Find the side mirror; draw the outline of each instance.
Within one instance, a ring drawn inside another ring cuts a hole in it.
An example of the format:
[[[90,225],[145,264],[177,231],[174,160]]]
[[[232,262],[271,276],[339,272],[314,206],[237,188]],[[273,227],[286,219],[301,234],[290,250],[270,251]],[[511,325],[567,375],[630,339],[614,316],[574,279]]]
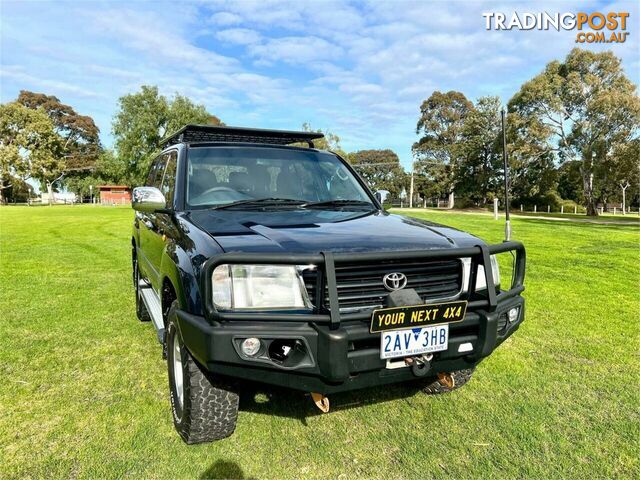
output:
[[[378,190],[375,192],[375,196],[378,201],[382,204],[386,201],[386,199],[390,192],[386,190]]]
[[[158,210],[166,209],[166,200],[164,196],[160,191],[160,190],[154,187],[137,187],[133,189],[132,200],[132,206],[134,210],[147,213],[152,213]]]

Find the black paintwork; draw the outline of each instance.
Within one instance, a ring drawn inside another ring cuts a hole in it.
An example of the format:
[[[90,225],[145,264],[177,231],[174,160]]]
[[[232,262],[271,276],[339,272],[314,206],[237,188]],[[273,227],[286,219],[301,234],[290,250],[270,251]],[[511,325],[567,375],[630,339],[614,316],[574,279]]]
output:
[[[478,245],[484,242],[469,234],[436,224],[389,214],[381,210],[366,213],[324,210],[299,210],[262,212],[221,210],[198,210],[190,213],[190,220],[213,237],[225,252],[268,252],[317,253],[321,251],[342,252],[361,252],[436,249]]]
[[[197,144],[177,143],[164,151],[177,150],[178,164],[174,201],[165,211],[148,214],[136,212],[132,239],[141,272],[160,296],[167,285],[174,289],[179,305],[179,325],[186,345],[197,360],[214,372],[302,389],[314,389],[327,392],[406,380],[406,370],[389,374],[375,349],[357,358],[350,358],[348,348],[354,335],[361,335],[353,325],[341,324],[337,308],[332,311],[327,325],[303,316],[294,323],[258,315],[237,316],[233,321],[207,307],[202,294],[209,280],[207,266],[226,254],[236,253],[271,256],[310,255],[321,259],[327,268],[338,258],[354,255],[372,255],[380,259],[403,252],[449,252],[473,249],[472,285],[477,264],[488,264],[489,250],[484,242],[470,234],[438,224],[386,213],[365,184],[347,163],[342,161],[364,187],[376,209],[372,212],[311,209],[256,210],[252,211],[235,210],[185,209],[186,157],[189,148],[198,148]],[[478,363],[519,326],[524,314],[524,301],[520,296],[524,271],[524,249],[514,244],[503,248],[518,249],[518,281],[513,290],[496,296],[490,287],[490,299],[471,302],[466,321],[479,333],[471,340],[475,346],[473,355],[457,355],[454,359],[442,354],[440,368],[435,361],[432,367],[441,369],[468,368]],[[250,336],[299,338],[307,343],[312,366],[299,371],[275,365],[258,364],[242,357],[232,346],[235,337]],[[495,332],[497,317],[511,305],[522,306],[520,319],[501,336]],[[354,372],[365,373],[359,381],[348,380]],[[229,147],[229,143],[209,143],[203,145]],[[276,148],[296,149],[300,147],[272,146]],[[493,285],[489,274],[486,283]]]

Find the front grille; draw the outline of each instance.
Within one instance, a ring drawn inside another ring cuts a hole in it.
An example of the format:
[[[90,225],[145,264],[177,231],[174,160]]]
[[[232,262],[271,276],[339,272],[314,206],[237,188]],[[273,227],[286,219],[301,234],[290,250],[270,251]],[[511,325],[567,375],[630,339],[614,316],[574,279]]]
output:
[[[308,296],[312,304],[318,311],[319,309],[317,292],[319,287],[320,277],[316,268],[311,269],[306,269],[301,272],[302,277],[307,291]]]
[[[386,274],[396,272],[405,274],[408,280],[405,288],[414,288],[423,301],[451,298],[456,296],[461,292],[462,276],[462,263],[459,259],[450,260],[428,261],[418,263],[414,260],[404,260],[382,261],[374,264],[358,262],[353,262],[336,264],[336,278],[338,293],[340,312],[353,312],[361,310],[377,308],[385,305],[385,300],[389,293],[383,283],[383,278]],[[319,286],[315,272],[308,271],[303,275],[311,301],[317,306],[318,290]],[[328,308],[329,304],[327,287],[324,285],[323,305]]]

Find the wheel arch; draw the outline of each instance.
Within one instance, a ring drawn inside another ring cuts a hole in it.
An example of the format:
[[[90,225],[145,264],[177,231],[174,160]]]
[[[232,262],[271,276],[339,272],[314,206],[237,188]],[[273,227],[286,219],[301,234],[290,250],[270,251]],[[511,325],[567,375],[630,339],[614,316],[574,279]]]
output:
[[[202,310],[200,298],[199,284],[192,264],[190,255],[179,245],[175,243],[171,243],[165,249],[162,255],[161,266],[161,300],[163,300],[163,311],[168,311],[170,304],[165,305],[164,293],[168,281],[175,295],[166,297],[177,300],[179,308],[193,314],[199,314]]]
[[[167,276],[165,276],[162,281],[161,296],[161,302],[163,318],[164,324],[166,329],[168,326],[168,316],[172,303],[177,299],[180,306],[180,302],[177,291],[171,279]]]

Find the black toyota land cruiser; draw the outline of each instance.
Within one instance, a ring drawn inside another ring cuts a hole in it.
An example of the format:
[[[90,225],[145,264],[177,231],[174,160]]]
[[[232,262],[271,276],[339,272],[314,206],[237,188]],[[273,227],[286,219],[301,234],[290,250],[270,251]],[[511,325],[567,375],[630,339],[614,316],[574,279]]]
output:
[[[138,319],[152,321],[167,358],[170,396],[175,427],[187,444],[221,439],[233,433],[237,419],[239,386],[250,380],[309,392],[320,409],[329,410],[328,394],[407,381],[421,382],[426,393],[446,392],[466,384],[477,364],[518,328],[524,317],[523,285],[526,250],[517,242],[488,245],[471,235],[449,227],[387,213],[381,205],[379,193],[373,194],[352,167],[335,153],[314,149],[313,141],[323,136],[318,133],[188,125],[163,141],[163,152],[153,161],[146,184],[132,192],[135,216],[132,240],[133,271]],[[512,257],[509,286],[501,282],[497,253]]]

